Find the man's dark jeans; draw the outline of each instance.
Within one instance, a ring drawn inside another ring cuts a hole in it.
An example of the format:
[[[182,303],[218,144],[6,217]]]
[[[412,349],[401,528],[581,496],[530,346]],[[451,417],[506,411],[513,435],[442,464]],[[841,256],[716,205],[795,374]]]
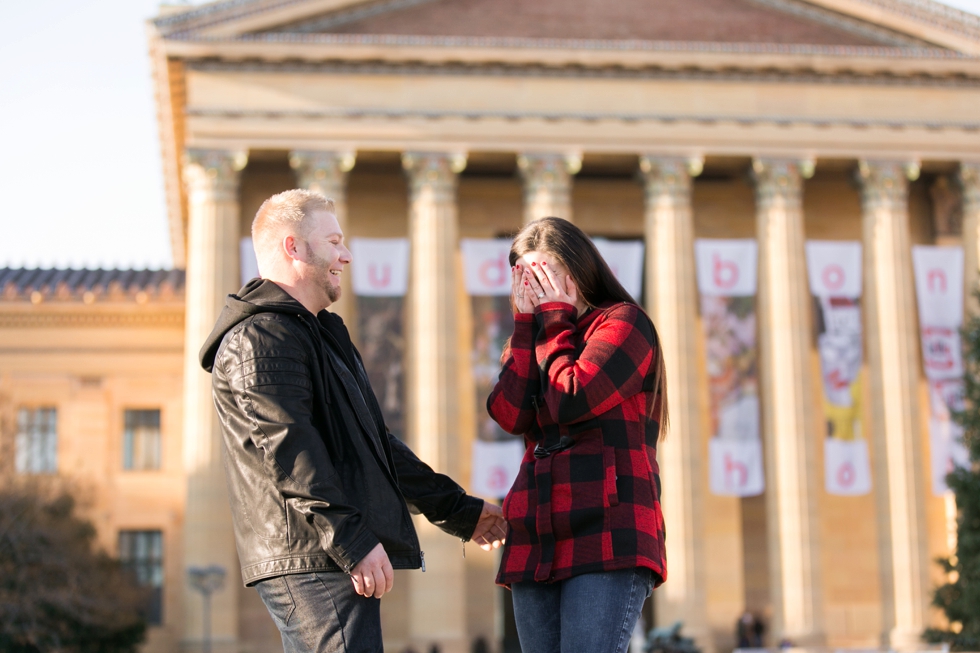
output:
[[[350,575],[339,572],[316,572],[275,577],[258,582],[255,587],[281,633],[284,653],[379,653],[383,651],[380,614],[380,600],[356,595]]]
[[[566,580],[550,583],[526,582],[514,583],[512,587],[515,616],[521,646],[523,653],[622,653],[628,647],[633,630],[645,600],[650,595],[653,585],[652,572],[645,568],[638,568],[579,575]]]

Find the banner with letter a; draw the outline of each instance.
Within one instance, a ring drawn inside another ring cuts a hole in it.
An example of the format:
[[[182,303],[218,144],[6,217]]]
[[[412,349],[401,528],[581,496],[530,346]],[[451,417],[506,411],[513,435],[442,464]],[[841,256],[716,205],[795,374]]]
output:
[[[353,291],[356,298],[356,312],[358,343],[364,365],[382,410],[388,429],[397,437],[404,439],[406,426],[404,372],[405,347],[404,328],[405,296],[408,284],[410,246],[408,240],[403,238],[388,239],[352,238],[350,244],[353,259],[350,269]]]
[[[963,409],[963,367],[960,331],[963,320],[964,288],[964,273],[963,250],[958,247],[914,246],[912,251],[924,368],[929,386],[930,406],[929,426],[931,447],[932,488],[935,495],[944,495],[948,490],[944,477],[957,466],[969,466],[968,454],[962,442],[963,428],[951,420],[951,412]]]
[[[698,239],[695,244],[696,262],[702,321],[705,333],[710,397],[712,436],[709,442],[709,478],[711,492],[715,495],[745,497],[762,494],[765,486],[761,437],[757,369],[756,316],[755,297],[757,285],[757,243],[753,240],[720,240]]]
[[[813,297],[818,349],[820,360],[826,431],[824,442],[825,466],[825,488],[830,495],[857,496],[870,493],[872,485],[867,441],[863,436],[861,425],[861,401],[863,396],[861,370],[863,360],[861,307],[862,279],[862,248],[859,242],[835,241],[809,241],[805,244],[810,289]]]
[[[502,352],[506,341],[513,332],[514,324],[511,302],[511,270],[509,260],[511,239],[461,239],[461,249],[464,277],[467,292],[470,296],[473,314],[473,332],[472,367],[476,390],[477,432],[472,451],[472,469],[471,492],[485,497],[499,499],[504,497],[516,479],[525,450],[524,438],[506,433],[490,417],[485,408],[486,401],[499,376]]]

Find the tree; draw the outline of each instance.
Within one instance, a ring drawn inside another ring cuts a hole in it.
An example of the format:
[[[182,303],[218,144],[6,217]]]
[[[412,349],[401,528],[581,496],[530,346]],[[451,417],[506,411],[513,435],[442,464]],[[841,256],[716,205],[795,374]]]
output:
[[[953,418],[964,428],[964,442],[969,452],[971,464],[969,468],[958,468],[947,476],[947,483],[955,496],[957,508],[957,546],[955,555],[937,560],[948,575],[948,582],[936,589],[932,604],[943,610],[950,625],[947,629],[930,628],[925,631],[924,638],[933,643],[947,642],[954,651],[980,651],[980,316],[973,316],[963,330],[964,352],[964,410],[955,412]]]
[[[119,563],[94,547],[95,530],[92,525],[76,516],[74,499],[67,492],[46,490],[41,486],[0,482],[0,651],[11,653],[133,653],[144,639],[146,626],[139,609],[145,602],[145,595]]]

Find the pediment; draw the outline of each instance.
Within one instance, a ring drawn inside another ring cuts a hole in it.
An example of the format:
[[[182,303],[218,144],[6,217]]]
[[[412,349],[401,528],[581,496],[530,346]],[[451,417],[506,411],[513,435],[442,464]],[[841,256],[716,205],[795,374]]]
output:
[[[944,48],[970,55],[980,54],[980,18],[927,0],[755,0],[503,0],[225,0],[154,20],[163,37],[187,40],[282,40],[357,36],[459,40],[461,46],[476,40],[507,46],[507,39],[544,42],[599,41],[639,42],[801,45],[861,48]]]

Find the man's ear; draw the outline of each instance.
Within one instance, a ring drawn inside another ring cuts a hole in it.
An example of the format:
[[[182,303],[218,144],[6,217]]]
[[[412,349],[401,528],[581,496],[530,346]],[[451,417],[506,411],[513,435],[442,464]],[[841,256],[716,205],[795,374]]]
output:
[[[303,251],[301,253],[301,247],[294,235],[289,234],[283,237],[282,246],[286,256],[293,260],[304,261]]]

